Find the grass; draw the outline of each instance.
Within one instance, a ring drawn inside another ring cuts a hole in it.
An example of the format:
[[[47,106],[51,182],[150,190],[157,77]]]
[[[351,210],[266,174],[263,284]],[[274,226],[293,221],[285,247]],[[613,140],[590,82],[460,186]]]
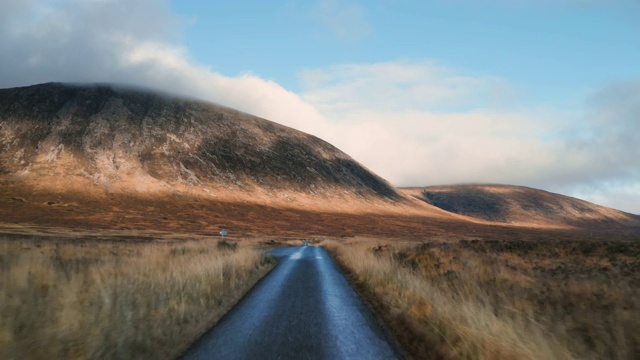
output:
[[[38,238],[16,238],[2,235],[0,241],[0,359],[86,359],[101,358],[172,359],[179,355],[237,302],[275,264],[271,258],[247,246],[227,244],[216,244],[215,240],[165,243],[148,243],[45,240]]]
[[[640,244],[629,242],[603,241],[490,241],[430,242],[401,244],[388,241],[354,239],[343,241],[328,240],[323,244],[350,274],[360,291],[398,336],[401,343],[417,358],[472,359],[637,359],[640,355],[640,284]]]

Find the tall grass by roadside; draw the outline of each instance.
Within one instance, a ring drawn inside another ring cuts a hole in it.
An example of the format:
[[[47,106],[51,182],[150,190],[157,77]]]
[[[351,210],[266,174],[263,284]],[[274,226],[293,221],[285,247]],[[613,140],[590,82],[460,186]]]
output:
[[[352,275],[361,290],[413,354],[421,358],[499,359],[633,359],[639,355],[640,336],[637,330],[640,326],[638,275],[633,273],[639,263],[632,254],[625,255],[624,248],[619,253],[607,246],[586,256],[579,250],[590,245],[545,243],[536,246],[518,241],[506,244],[479,241],[454,243],[394,244],[386,242],[352,240],[348,241],[325,241],[324,245]]]
[[[38,239],[18,240],[4,236],[0,241],[0,359],[127,359],[174,359],[212,325],[274,265],[271,258],[249,247],[218,246],[214,241],[194,241],[168,244],[156,243],[144,244],[91,242],[77,244]]]

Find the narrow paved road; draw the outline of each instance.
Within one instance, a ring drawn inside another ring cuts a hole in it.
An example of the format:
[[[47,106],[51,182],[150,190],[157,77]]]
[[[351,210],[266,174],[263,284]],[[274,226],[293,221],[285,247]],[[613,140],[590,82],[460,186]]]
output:
[[[281,248],[269,252],[280,260],[279,265],[269,274],[209,332],[188,350],[181,359],[391,359],[402,358],[389,343],[383,331],[322,247],[309,246],[292,248]]]

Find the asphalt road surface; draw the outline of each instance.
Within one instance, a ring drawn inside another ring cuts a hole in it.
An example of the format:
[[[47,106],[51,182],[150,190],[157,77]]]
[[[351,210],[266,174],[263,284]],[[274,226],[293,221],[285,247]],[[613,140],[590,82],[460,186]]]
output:
[[[281,248],[270,251],[281,263],[253,288],[220,322],[189,349],[181,358],[190,360],[215,359],[400,359],[401,355],[388,341],[384,331],[376,322],[372,314],[359,298],[323,248],[308,245],[308,247]]]

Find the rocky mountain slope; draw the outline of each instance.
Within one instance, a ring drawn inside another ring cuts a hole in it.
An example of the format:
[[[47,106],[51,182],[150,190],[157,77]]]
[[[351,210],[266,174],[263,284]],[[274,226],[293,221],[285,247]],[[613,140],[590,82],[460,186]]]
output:
[[[34,86],[0,90],[0,173],[41,190],[61,192],[67,191],[148,192],[160,191],[181,192],[203,191],[213,195],[232,192],[277,197],[283,194],[299,193],[314,196],[340,196],[391,201],[404,199],[394,187],[333,146],[318,138],[264,119],[206,102],[184,99],[148,91],[108,85],[76,85],[50,83]]]
[[[580,227],[616,227],[620,226],[636,228],[640,234],[640,216],[626,213],[594,204],[574,198],[527,187],[503,185],[454,185],[452,186],[436,186],[417,188],[408,188],[402,189],[403,193],[450,212],[488,221],[508,224],[537,226]]]

